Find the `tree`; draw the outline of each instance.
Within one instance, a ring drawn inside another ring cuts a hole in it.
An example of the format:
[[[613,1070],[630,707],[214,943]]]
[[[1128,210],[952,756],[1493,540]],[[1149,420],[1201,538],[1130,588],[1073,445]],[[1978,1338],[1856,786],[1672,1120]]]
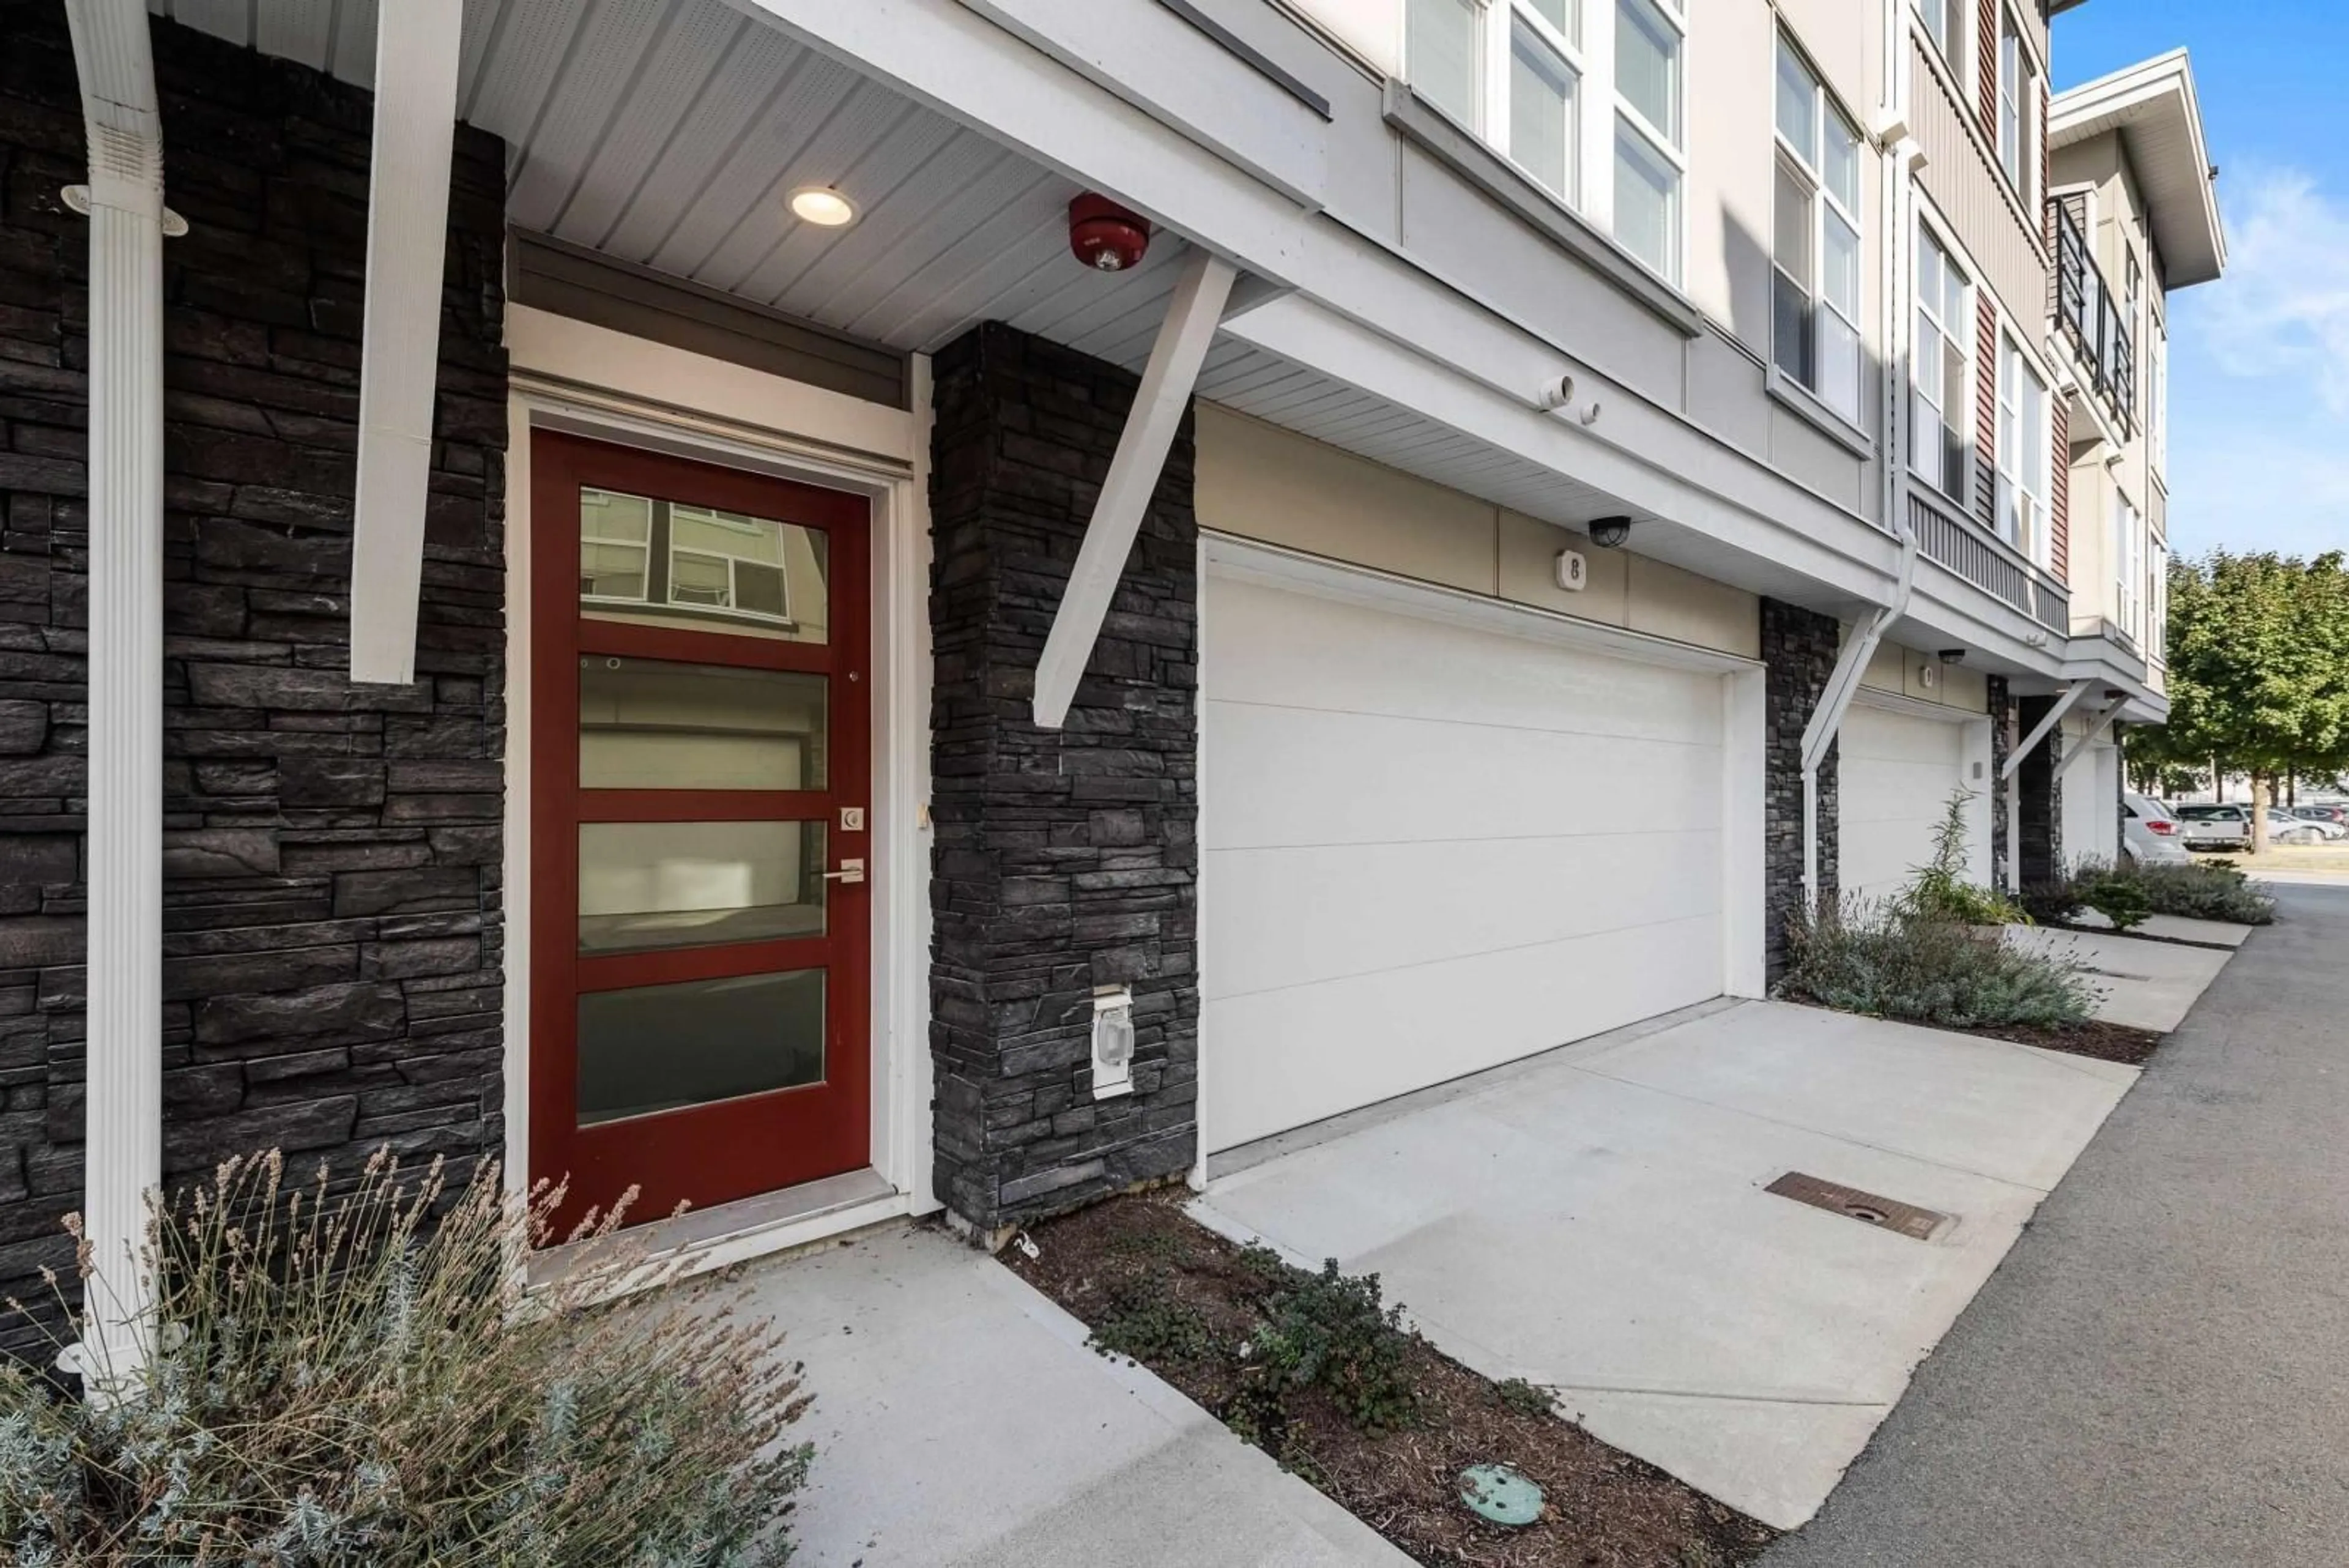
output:
[[[2254,851],[2265,849],[2271,782],[2281,776],[2333,774],[2349,765],[2349,572],[2337,551],[2306,562],[2269,553],[2240,555],[2219,552],[2203,560],[2172,563],[2167,645],[2170,713],[2168,724],[2133,738],[2129,757],[2140,770],[2243,771],[2252,778]]]

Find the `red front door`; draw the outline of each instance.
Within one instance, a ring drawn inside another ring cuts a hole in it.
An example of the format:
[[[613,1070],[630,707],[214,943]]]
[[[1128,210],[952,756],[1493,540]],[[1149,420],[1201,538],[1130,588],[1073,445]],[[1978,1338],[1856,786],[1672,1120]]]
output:
[[[531,1163],[533,1180],[569,1180],[571,1217],[638,1189],[631,1220],[658,1219],[686,1202],[698,1209],[863,1167],[869,1160],[869,884],[858,874],[868,865],[867,504],[858,496],[543,431],[532,441],[533,680]]]

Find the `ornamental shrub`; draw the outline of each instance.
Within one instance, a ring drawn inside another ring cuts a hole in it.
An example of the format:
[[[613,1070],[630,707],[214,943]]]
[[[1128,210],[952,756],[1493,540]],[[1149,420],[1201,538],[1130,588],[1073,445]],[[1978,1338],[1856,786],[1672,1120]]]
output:
[[[2000,935],[1904,898],[1878,902],[1854,898],[1793,919],[1789,926],[1789,966],[1778,992],[1840,1010],[1938,1026],[1966,1028],[2016,1025],[2058,1028],[2079,1026],[2088,1021],[2095,996],[2076,960],[2019,949]]]
[[[512,1197],[489,1166],[452,1189],[440,1164],[408,1176],[380,1151],[355,1184],[288,1187],[276,1153],[223,1163],[212,1182],[153,1208],[142,1265],[156,1288],[144,1366],[98,1367],[91,1384],[110,1397],[76,1398],[21,1366],[0,1364],[0,1554],[23,1568],[123,1568],[146,1564],[345,1568],[605,1564],[618,1568],[713,1568],[780,1563],[790,1554],[786,1513],[812,1455],[784,1438],[806,1404],[773,1324],[733,1311],[616,1234],[616,1211],[554,1236],[559,1189]],[[521,1262],[534,1244],[575,1242],[570,1267],[526,1290]],[[623,1270],[643,1290],[605,1305]],[[81,1277],[98,1290],[84,1241]]]

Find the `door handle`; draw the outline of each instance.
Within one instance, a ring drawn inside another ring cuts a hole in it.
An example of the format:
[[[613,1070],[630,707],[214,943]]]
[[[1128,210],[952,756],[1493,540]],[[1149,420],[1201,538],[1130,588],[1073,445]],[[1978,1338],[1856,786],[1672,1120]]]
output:
[[[823,879],[839,881],[844,884],[862,884],[866,880],[865,861],[862,858],[847,858],[843,861],[840,869],[823,873]]]

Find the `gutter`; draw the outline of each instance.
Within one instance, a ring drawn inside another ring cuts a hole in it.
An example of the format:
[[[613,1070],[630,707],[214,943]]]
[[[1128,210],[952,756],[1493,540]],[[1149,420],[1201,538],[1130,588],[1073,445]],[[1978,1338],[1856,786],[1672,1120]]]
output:
[[[62,1352],[58,1366],[83,1377],[87,1397],[104,1402],[143,1369],[149,1350],[151,1281],[141,1265],[150,1191],[160,1185],[161,1110],[162,523],[162,238],[185,227],[164,209],[162,139],[147,10],[142,0],[67,0],[89,151],[89,185],[73,205],[88,213],[88,689],[87,1077],[83,1211],[89,1272],[84,1282],[83,1340]]]

